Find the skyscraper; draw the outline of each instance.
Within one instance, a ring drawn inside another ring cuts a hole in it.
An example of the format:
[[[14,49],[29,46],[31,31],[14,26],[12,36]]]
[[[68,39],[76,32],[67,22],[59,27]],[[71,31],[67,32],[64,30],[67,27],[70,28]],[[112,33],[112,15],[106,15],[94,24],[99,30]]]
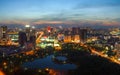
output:
[[[83,43],[86,42],[87,38],[87,29],[82,28],[78,27],[73,27],[72,30],[72,37],[74,41],[79,42],[79,41]]]
[[[82,43],[85,43],[87,39],[87,29],[80,29],[79,31],[80,39]]]
[[[80,34],[79,36],[80,31],[79,33],[80,29],[79,27],[73,27],[72,30],[71,34],[72,32],[72,41],[76,43],[79,43],[80,41]]]
[[[30,43],[32,43],[33,47],[31,48],[35,49],[36,45],[36,33],[35,28],[32,27],[32,29],[30,33],[31,34],[30,37],[30,41],[29,39]]]
[[[120,61],[120,42],[118,42],[115,44],[115,48],[117,52],[117,57]]]
[[[25,27],[26,29],[25,30],[27,38],[27,41],[30,41],[30,25],[26,25]]]
[[[2,27],[0,27],[0,40],[2,37]]]
[[[7,26],[1,26],[0,29],[0,34],[1,32],[0,37],[0,45],[7,45],[8,41],[7,32]]]
[[[20,46],[24,46],[27,41],[27,37],[25,32],[19,32],[19,42]]]
[[[1,26],[1,30],[2,36],[1,37],[3,38],[7,38],[7,26]]]

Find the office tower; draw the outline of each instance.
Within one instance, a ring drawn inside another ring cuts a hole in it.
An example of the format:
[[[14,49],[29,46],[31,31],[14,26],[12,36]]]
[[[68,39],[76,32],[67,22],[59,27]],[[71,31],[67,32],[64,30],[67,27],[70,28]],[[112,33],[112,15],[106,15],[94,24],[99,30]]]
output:
[[[8,41],[7,32],[7,26],[1,26],[0,29],[0,45],[7,45]]]
[[[49,26],[48,25],[47,30],[50,34],[51,30],[51,27]]]
[[[0,40],[2,37],[2,28],[0,26]]]
[[[72,30],[72,35],[76,35],[80,33],[79,32],[80,28],[78,27],[73,27]]]
[[[30,25],[26,25],[25,27],[26,29],[25,30],[27,38],[27,41],[30,41]]]
[[[78,27],[73,27],[72,30],[71,34],[72,32],[72,41],[76,43],[79,43],[80,41],[80,34],[79,36],[80,32],[80,28]]]
[[[19,32],[19,42],[20,46],[24,46],[27,41],[27,37],[25,32]]]
[[[120,60],[120,42],[118,42],[115,44],[115,48],[117,52],[117,54],[116,55],[119,60]]]
[[[71,31],[67,29],[66,29],[64,33],[64,42],[67,43],[71,42],[72,40]]]
[[[79,31],[80,39],[82,43],[85,43],[87,39],[87,29],[80,29]]]
[[[14,31],[10,32],[7,33],[11,46],[12,45],[19,45],[19,41],[18,43],[19,39],[19,35],[17,31],[12,32]]]
[[[2,33],[1,37],[3,38],[7,38],[7,26],[1,26],[1,33]]]
[[[31,34],[29,40],[30,38],[29,42],[32,43],[33,47],[34,50],[36,47],[36,32],[34,27],[32,27],[32,29],[30,33]]]
[[[67,43],[71,42],[72,38],[71,40],[71,35],[65,35],[64,38],[64,42]]]

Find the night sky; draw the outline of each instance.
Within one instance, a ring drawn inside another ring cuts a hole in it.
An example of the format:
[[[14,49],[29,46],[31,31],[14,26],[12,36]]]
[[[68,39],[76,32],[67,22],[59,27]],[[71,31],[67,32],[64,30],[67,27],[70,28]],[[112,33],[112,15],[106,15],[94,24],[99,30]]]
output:
[[[46,23],[53,24],[79,24],[81,25],[83,24],[98,25],[96,24],[108,26],[115,25],[120,26],[120,0],[0,0],[0,23],[7,24],[42,24]]]

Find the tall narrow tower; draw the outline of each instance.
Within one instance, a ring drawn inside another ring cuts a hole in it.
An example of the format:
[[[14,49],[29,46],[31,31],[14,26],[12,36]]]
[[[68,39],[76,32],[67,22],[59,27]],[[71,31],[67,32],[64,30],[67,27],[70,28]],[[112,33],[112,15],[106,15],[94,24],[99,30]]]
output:
[[[7,26],[1,26],[0,29],[0,34],[1,32],[0,37],[0,45],[7,45],[8,41],[7,32]]]
[[[1,26],[2,36],[2,38],[7,38],[7,26]]]
[[[25,26],[26,30],[27,41],[30,41],[30,25],[27,25]]]

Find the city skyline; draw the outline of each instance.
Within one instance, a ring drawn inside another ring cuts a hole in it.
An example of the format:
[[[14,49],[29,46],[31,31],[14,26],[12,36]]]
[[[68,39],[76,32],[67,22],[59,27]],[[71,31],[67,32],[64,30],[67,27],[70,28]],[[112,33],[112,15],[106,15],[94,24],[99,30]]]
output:
[[[104,26],[120,26],[120,18],[119,14],[120,12],[119,7],[120,9],[120,1],[118,0],[91,0],[93,1],[89,0],[0,0],[0,23],[3,24],[28,24],[32,25],[39,24],[71,24],[86,25],[86,24],[91,26],[91,25],[95,26],[99,25]]]

